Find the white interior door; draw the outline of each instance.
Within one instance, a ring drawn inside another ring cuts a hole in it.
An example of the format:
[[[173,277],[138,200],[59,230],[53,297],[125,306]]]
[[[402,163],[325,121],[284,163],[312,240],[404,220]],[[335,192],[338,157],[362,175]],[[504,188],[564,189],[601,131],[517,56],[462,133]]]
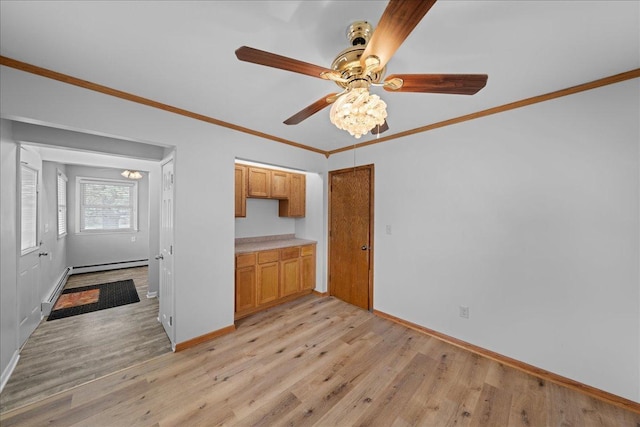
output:
[[[174,279],[173,275],[174,261],[174,252],[173,248],[174,240],[174,163],[172,158],[166,162],[162,164],[162,193],[160,227],[160,254],[158,255],[160,276],[159,291],[159,318],[171,342],[173,348],[175,349],[175,337],[174,326],[175,322],[174,305]]]
[[[47,254],[40,251],[41,242],[40,217],[40,196],[42,161],[38,153],[25,147],[21,147],[20,154],[19,184],[20,194],[19,212],[20,224],[20,253],[18,269],[17,293],[18,301],[19,345],[22,346],[41,320],[41,305],[39,292],[40,268],[40,257]]]

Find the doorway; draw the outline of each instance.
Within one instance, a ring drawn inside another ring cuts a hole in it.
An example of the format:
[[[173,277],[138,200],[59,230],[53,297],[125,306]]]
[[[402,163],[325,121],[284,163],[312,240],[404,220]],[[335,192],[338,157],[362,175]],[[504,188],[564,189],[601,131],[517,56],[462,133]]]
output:
[[[373,309],[373,234],[374,164],[329,172],[329,294],[349,303],[370,311]]]
[[[19,194],[20,240],[20,252],[18,270],[17,293],[19,347],[23,346],[27,339],[39,324],[41,316],[41,308],[39,291],[41,277],[40,258],[48,254],[40,250],[42,243],[42,233],[40,229],[41,217],[41,181],[42,159],[36,151],[20,146]]]

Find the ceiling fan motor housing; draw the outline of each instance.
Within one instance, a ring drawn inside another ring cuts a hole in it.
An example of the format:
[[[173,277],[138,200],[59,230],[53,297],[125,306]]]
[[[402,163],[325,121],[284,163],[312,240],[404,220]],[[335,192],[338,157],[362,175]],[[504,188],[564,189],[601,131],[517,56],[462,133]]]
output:
[[[373,27],[366,21],[356,21],[350,25],[347,29],[347,38],[350,42],[352,46],[362,45],[366,45],[370,38],[373,32]]]
[[[341,73],[342,77],[347,81],[344,82],[336,81],[337,85],[345,89],[349,87],[352,81],[365,79],[371,83],[379,83],[384,76],[385,68],[364,75],[362,65],[361,67],[360,59],[373,32],[373,27],[366,21],[356,21],[347,28],[347,38],[350,42],[351,46],[341,51],[331,64],[332,69]]]

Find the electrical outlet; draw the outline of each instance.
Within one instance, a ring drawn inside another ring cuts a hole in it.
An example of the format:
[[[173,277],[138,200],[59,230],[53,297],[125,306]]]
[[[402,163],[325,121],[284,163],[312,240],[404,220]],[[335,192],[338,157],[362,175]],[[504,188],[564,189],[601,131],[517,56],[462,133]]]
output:
[[[460,317],[468,319],[469,317],[469,307],[465,306],[460,306],[459,309],[459,313]]]
[[[136,236],[132,236],[131,238],[131,242],[135,242],[136,240]]]
[[[386,225],[386,233],[387,235],[391,235],[392,233],[392,226],[390,225]]]

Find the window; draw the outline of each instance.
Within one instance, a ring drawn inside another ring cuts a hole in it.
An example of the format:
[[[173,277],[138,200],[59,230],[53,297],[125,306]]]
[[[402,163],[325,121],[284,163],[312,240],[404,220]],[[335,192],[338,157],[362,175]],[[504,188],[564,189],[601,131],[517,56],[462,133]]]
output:
[[[137,231],[137,182],[85,178],[77,177],[79,221],[77,225],[80,233],[87,232]]]
[[[38,175],[38,171],[27,166],[21,164],[21,252],[24,253],[37,247],[37,228],[38,196],[37,191]]]
[[[67,177],[62,172],[58,170],[57,173],[57,211],[58,233],[58,237],[66,236],[67,232],[67,192],[66,188],[67,182]]]

